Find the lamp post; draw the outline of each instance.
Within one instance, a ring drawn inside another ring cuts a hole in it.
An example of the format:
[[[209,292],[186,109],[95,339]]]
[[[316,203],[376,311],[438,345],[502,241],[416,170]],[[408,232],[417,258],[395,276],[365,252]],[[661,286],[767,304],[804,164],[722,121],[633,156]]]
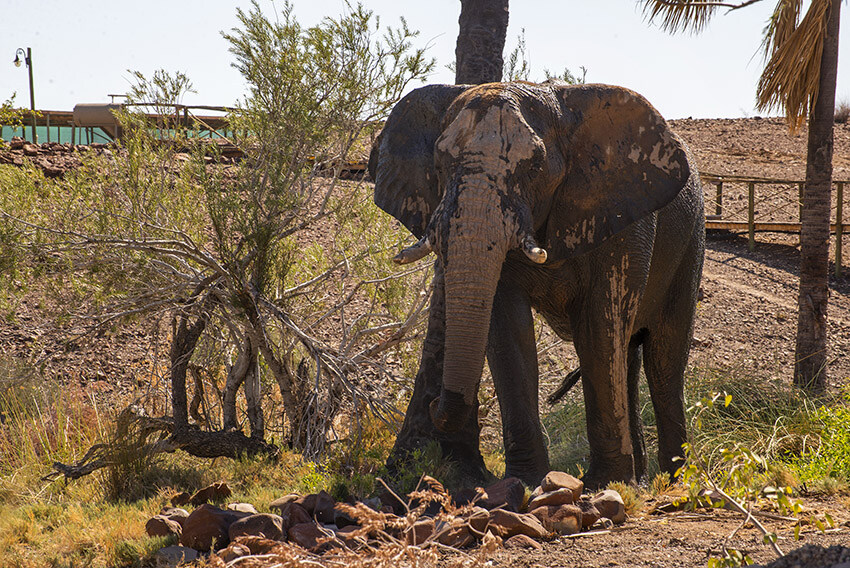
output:
[[[36,128],[36,115],[34,99],[33,74],[32,63],[31,48],[27,47],[26,52],[21,48],[17,48],[14,63],[16,67],[20,67],[21,63],[21,55],[24,55],[24,61],[28,69],[29,77],[29,84],[31,108],[32,132],[32,139],[33,143],[37,144],[38,140]]]

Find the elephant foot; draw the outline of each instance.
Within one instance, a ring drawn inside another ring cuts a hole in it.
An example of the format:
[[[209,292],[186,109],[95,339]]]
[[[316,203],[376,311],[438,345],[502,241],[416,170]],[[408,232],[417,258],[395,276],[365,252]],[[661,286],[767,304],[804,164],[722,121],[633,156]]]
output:
[[[622,482],[628,484],[636,484],[633,459],[631,455],[622,455],[615,458],[608,458],[602,463],[596,463],[592,462],[587,472],[582,478],[584,484],[586,489],[593,490],[604,489],[610,482]]]

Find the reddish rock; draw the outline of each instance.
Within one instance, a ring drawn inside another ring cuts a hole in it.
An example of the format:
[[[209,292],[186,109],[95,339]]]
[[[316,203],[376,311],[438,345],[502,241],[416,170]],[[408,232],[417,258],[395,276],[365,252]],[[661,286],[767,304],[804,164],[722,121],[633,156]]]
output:
[[[575,500],[573,491],[568,488],[563,488],[552,491],[543,493],[530,500],[527,507],[529,511],[531,511],[539,507],[550,506],[555,506],[568,504],[572,504]]]
[[[190,504],[197,506],[207,503],[221,501],[231,496],[232,492],[226,482],[219,482],[210,485],[196,492],[189,501]]]
[[[582,528],[588,528],[594,525],[601,517],[599,510],[588,500],[581,499],[574,504],[582,510]]]
[[[435,527],[435,521],[431,518],[422,518],[414,523],[413,525],[405,529],[404,533],[405,539],[408,545],[420,545],[433,535]]]
[[[574,505],[568,504],[563,505],[547,506],[538,507],[530,513],[535,516],[548,531],[563,535],[569,535],[578,533],[582,527],[582,512],[580,508]]]
[[[610,519],[617,525],[625,521],[625,507],[622,498],[618,492],[614,490],[607,489],[598,493],[591,499],[591,503],[598,509],[602,517]]]
[[[478,538],[483,538],[490,520],[490,513],[482,507],[474,507],[466,517],[467,522],[474,536]]]
[[[584,488],[583,482],[575,477],[564,472],[556,471],[550,471],[543,479],[540,486],[544,493],[555,491],[559,489],[570,489],[573,493],[573,501],[579,500]]]
[[[226,563],[228,563],[241,557],[250,555],[251,553],[250,549],[245,545],[240,543],[232,543],[225,548],[217,553],[218,557]]]
[[[493,509],[500,506],[510,511],[519,511],[523,504],[525,489],[521,481],[517,478],[513,477],[508,477],[486,488],[485,487],[486,497],[480,500],[479,504],[488,509]]]
[[[532,538],[539,539],[545,538],[548,534],[545,528],[539,520],[533,514],[521,514],[499,509],[491,511],[488,529],[494,534],[504,539],[519,534],[524,534]]]
[[[171,504],[175,507],[180,507],[180,506],[188,504],[192,496],[187,492],[184,491],[173,495],[170,499]]]
[[[260,513],[251,515],[238,520],[231,524],[228,531],[228,536],[231,541],[240,536],[252,536],[261,537],[272,540],[280,540],[283,534],[283,522],[281,517],[277,515],[268,513]]]
[[[246,516],[244,513],[224,510],[205,503],[193,511],[184,522],[180,541],[183,545],[199,551],[207,551],[222,548],[229,543],[228,531],[231,525],[237,520]]]
[[[175,535],[180,537],[182,533],[182,527],[178,522],[163,515],[156,515],[148,520],[145,526],[146,534],[151,537],[161,537]]]
[[[504,548],[509,549],[517,549],[519,548],[523,549],[542,550],[542,545],[533,539],[523,534],[518,534],[507,539],[504,543]]]
[[[308,494],[308,495],[300,497],[293,502],[298,504],[305,509],[312,519],[314,513],[318,494]]]
[[[316,495],[316,498],[312,513],[316,520],[324,524],[330,524],[334,523],[334,509],[336,502],[330,494],[329,494],[323,490]]]
[[[348,507],[341,507],[339,503],[333,507],[333,523],[341,529],[345,527],[359,525],[358,521],[349,511]]]
[[[291,527],[288,532],[289,541],[300,546],[305,549],[312,552],[320,552],[328,547],[328,535],[314,520],[313,522],[297,524]]]
[[[475,542],[475,538],[470,531],[469,524],[457,518],[453,526],[447,523],[442,523],[442,525],[435,528],[435,532],[438,534],[437,539],[440,544],[454,548],[464,548],[471,545]]]
[[[25,143],[23,146],[23,151],[24,155],[29,156],[35,156],[39,154],[39,147],[33,144],[29,143]]]
[[[348,525],[336,531],[337,538],[339,538],[349,549],[356,550],[367,543],[366,538],[357,533],[362,529],[356,525]]]
[[[292,527],[299,524],[309,523],[313,521],[312,517],[302,506],[295,502],[289,502],[279,508],[279,516],[281,517],[284,531],[288,531]]]

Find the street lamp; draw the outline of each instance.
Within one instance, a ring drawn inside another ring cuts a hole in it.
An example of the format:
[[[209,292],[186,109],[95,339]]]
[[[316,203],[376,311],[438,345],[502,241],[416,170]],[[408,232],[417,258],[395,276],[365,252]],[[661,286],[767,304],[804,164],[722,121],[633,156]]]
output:
[[[28,47],[25,52],[21,47],[16,50],[16,56],[13,62],[16,67],[20,67],[22,61],[21,59],[21,55],[25,55],[23,60],[28,68],[29,78],[30,99],[31,105],[32,135],[33,144],[38,142],[36,127],[36,115],[34,99],[33,77],[32,62],[31,48]]]

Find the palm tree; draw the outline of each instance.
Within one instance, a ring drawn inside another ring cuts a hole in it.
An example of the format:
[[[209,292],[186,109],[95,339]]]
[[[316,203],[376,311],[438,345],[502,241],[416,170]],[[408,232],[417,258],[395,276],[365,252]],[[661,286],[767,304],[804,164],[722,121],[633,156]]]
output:
[[[813,393],[824,392],[827,382],[828,251],[830,230],[834,111],[837,73],[840,0],[813,0],[802,19],[802,0],[777,0],[777,5],[765,30],[763,45],[766,63],[757,88],[757,103],[761,110],[782,109],[792,131],[808,116],[807,166],[802,214],[800,281],[798,301],[798,326],[795,355],[794,384]],[[700,32],[719,8],[740,9],[762,0],[746,0],[736,4],[709,0],[642,0],[650,21],[659,17],[663,28],[671,32],[689,30]]]
[[[506,36],[509,15],[508,0],[461,0],[461,12],[459,20],[459,32],[456,48],[456,84],[477,84],[500,81],[502,77],[503,63],[503,52]]]

